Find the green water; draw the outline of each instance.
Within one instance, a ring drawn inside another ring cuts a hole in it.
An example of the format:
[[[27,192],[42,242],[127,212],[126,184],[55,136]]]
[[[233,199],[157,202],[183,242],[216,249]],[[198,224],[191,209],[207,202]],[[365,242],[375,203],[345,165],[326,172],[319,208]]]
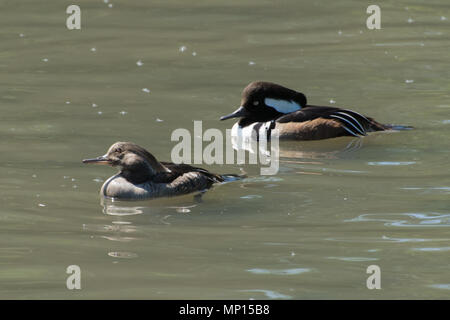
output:
[[[449,167],[450,129],[449,40],[450,4],[446,1],[409,1],[381,2],[381,30],[366,29],[366,3],[355,1],[138,1],[110,0],[111,8],[101,0],[77,1],[82,11],[81,30],[67,30],[65,8],[74,1],[2,1],[0,24],[0,171],[0,299],[98,299],[102,298],[145,299],[247,299],[254,298],[271,299],[396,299],[401,298],[448,299],[450,286],[450,180]],[[216,165],[202,166],[218,173],[239,173],[242,167],[250,178],[216,187],[206,193],[201,204],[190,196],[141,202],[101,202],[98,190],[115,169],[82,165],[81,159],[101,155],[114,141],[132,141],[145,147],[159,159],[168,161],[175,142],[169,140],[175,128],[193,129],[193,120],[202,120],[204,128],[230,129],[234,122],[217,120],[238,107],[242,88],[253,80],[270,80],[305,93],[312,104],[348,107],[383,122],[415,126],[413,131],[374,134],[346,149],[351,137],[312,142],[281,142],[280,170],[276,176],[260,176],[258,166]],[[73,264],[81,267],[81,290],[66,289],[66,267]],[[376,264],[381,268],[381,290],[366,289],[367,266]]]

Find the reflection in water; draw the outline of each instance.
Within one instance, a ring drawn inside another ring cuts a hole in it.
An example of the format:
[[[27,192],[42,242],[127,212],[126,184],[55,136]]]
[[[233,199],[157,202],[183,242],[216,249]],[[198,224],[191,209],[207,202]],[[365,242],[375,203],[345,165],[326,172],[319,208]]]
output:
[[[321,141],[286,141],[282,143],[280,141],[280,157],[294,159],[308,159],[312,160],[329,159],[336,159],[356,151],[360,149],[363,145],[364,138],[350,137],[338,138]]]
[[[102,207],[102,212],[108,217],[113,219],[110,225],[83,225],[83,229],[95,234],[91,237],[96,237],[116,242],[130,242],[143,238],[136,236],[140,233],[144,234],[144,229],[141,230],[141,226],[134,225],[137,217],[145,215],[149,217],[157,219],[157,224],[162,224],[167,225],[171,223],[166,220],[172,215],[166,213],[181,213],[185,214],[191,212],[191,209],[197,206],[192,197],[181,197],[182,199],[175,200],[175,204],[179,204],[174,206],[174,202],[169,199],[165,199],[142,201],[115,201],[112,199],[101,198],[100,203]],[[131,259],[138,258],[138,253],[127,251],[111,251],[106,254],[112,258],[125,259]],[[143,220],[148,224],[148,219]],[[139,206],[135,205],[139,202]]]
[[[342,137],[340,138],[317,141],[302,141],[284,140],[279,142],[278,148],[280,171],[292,171],[293,168],[296,174],[309,175],[323,175],[329,173],[357,174],[366,173],[369,171],[331,168],[324,167],[326,160],[336,159],[348,157],[352,153],[360,149],[363,145],[364,138],[350,137]],[[248,140],[238,140],[235,138],[233,148],[239,151],[243,150],[251,154],[257,152],[258,159],[261,159],[261,154],[264,154],[265,150],[258,150],[258,144],[255,150],[255,143],[248,143]],[[241,186],[245,188],[254,178],[247,178]],[[264,163],[257,163],[260,165],[264,165]],[[268,187],[277,186],[278,185],[272,185]],[[257,177],[264,178],[268,176]],[[236,142],[241,141],[241,143]]]
[[[278,153],[281,158],[326,159],[334,159],[339,158],[339,155],[353,152],[359,150],[363,145],[363,138],[355,137],[346,137],[340,138],[317,141],[307,141],[283,140],[278,143]],[[267,157],[269,154],[268,149],[272,152],[270,143],[256,143],[255,140],[247,139],[240,139],[233,135],[231,138],[233,149],[239,151],[244,150],[252,154],[258,153],[258,160],[262,157]]]
[[[115,225],[117,229],[121,230],[125,228],[123,225],[127,225],[126,230],[129,231],[133,227],[135,232],[137,228],[132,225],[136,218],[144,215],[146,216],[145,223],[147,224],[150,218],[151,223],[162,224],[167,225],[171,223],[167,221],[173,214],[186,214],[191,212],[194,208],[198,206],[198,200],[191,195],[177,197],[154,199],[139,201],[117,201],[110,199],[102,198],[100,203],[103,208],[102,212],[108,216],[114,217],[114,220],[110,222]],[[141,205],[136,206],[137,202]]]
[[[180,205],[174,206],[172,202],[166,200],[160,201],[139,201],[140,206],[136,206],[136,201],[114,201],[110,199],[101,198],[102,212],[113,219],[108,225],[83,224],[83,230],[94,233],[93,237],[97,237],[118,242],[130,242],[139,239],[138,235],[142,232],[140,226],[134,225],[137,217],[142,215],[146,215],[152,219],[151,222],[158,224],[168,225],[171,223],[167,220],[172,216],[170,213],[189,213],[198,204],[192,204],[192,198],[183,199],[177,203]],[[144,219],[145,223],[148,224],[148,219]],[[142,205],[147,203],[147,206]]]
[[[121,217],[138,215],[143,214],[160,214],[165,212],[190,213],[191,209],[197,206],[198,204],[196,199],[192,199],[192,195],[182,197],[166,198],[138,201],[141,206],[136,206],[136,201],[116,201],[104,198],[101,199],[101,204],[103,208],[103,213],[107,215]],[[174,206],[174,202],[179,204]],[[143,206],[142,204],[147,204],[147,206]]]
[[[109,205],[108,204],[103,207],[103,212],[106,214],[114,216],[124,216],[141,214],[143,213],[142,208],[143,207],[128,207],[118,206],[113,204]]]

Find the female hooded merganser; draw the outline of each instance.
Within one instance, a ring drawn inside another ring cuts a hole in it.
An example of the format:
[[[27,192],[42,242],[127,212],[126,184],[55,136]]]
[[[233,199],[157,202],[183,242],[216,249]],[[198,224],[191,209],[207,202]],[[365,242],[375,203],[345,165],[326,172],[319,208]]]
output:
[[[121,199],[139,199],[161,197],[166,197],[185,194],[198,191],[200,192],[210,188],[213,184],[228,181],[239,176],[235,175],[219,175],[211,173],[205,169],[193,167],[185,164],[176,164],[168,162],[159,162],[155,157],[142,147],[130,142],[116,142],[111,146],[106,154],[92,159],[86,159],[81,162],[88,163],[102,164],[120,167],[120,172],[107,180],[103,185],[100,192],[106,197]]]
[[[346,136],[365,136],[368,132],[411,128],[409,127],[380,124],[371,118],[350,110],[333,107],[327,107],[308,105],[305,95],[277,84],[268,82],[251,82],[243,91],[242,95],[241,106],[231,114],[221,117],[221,121],[232,118],[242,118],[232,127],[232,136],[250,137],[254,133],[257,139],[264,130],[268,137],[272,129],[278,129],[279,137],[300,140],[315,140]]]

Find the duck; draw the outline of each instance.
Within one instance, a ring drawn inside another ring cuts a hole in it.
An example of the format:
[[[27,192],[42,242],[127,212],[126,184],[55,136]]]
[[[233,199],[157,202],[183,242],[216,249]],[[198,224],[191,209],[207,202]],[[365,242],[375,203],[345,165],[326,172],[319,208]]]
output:
[[[119,172],[105,181],[100,190],[100,194],[107,198],[123,200],[144,199],[162,197],[168,197],[187,194],[195,192],[203,192],[212,187],[213,184],[226,182],[242,177],[238,175],[221,175],[212,173],[204,169],[184,164],[176,164],[169,162],[159,162],[152,154],[142,147],[132,142],[116,142],[110,146],[106,154],[95,158],[81,160],[85,164],[92,164],[107,165],[119,168]]]
[[[262,81],[255,81],[247,85],[243,90],[240,107],[232,113],[221,117],[220,120],[225,120],[233,118],[240,118],[238,122],[231,128],[231,137],[254,137],[257,141],[263,132],[269,139],[273,130],[277,129],[277,136],[282,139],[301,140],[319,140],[347,136],[359,137],[366,136],[369,132],[410,129],[413,127],[383,124],[369,117],[352,110],[335,107],[309,105],[304,94],[275,83]]]

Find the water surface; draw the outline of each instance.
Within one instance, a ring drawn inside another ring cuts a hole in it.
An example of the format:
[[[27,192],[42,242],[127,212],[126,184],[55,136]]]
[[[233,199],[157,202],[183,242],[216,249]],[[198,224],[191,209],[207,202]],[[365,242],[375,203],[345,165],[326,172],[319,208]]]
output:
[[[51,298],[196,299],[351,299],[441,299],[449,297],[450,182],[449,5],[447,1],[398,1],[382,5],[382,30],[369,31],[366,27],[366,4],[355,1],[205,1],[77,1],[82,10],[82,30],[70,32],[65,26],[65,10],[71,1],[1,1],[0,38],[1,181],[0,186],[0,299],[47,299]],[[231,128],[233,121],[218,122],[219,117],[231,112],[239,105],[241,88],[253,80],[269,80],[305,92],[311,104],[344,106],[373,117],[384,123],[413,125],[414,131],[375,134],[353,142],[352,137],[312,142],[282,142],[279,174],[275,176],[259,176],[259,166],[219,165],[203,166],[218,173],[239,173],[242,167],[250,178],[218,186],[205,194],[201,203],[191,196],[140,202],[102,202],[98,193],[103,182],[115,172],[113,168],[82,165],[81,159],[103,154],[114,141],[132,141],[146,147],[160,160],[170,160],[170,133],[177,128],[193,129],[193,120],[203,120],[203,128]],[[82,269],[82,290],[66,290],[66,267],[75,264]],[[367,266],[380,265],[382,290],[366,289]]]

